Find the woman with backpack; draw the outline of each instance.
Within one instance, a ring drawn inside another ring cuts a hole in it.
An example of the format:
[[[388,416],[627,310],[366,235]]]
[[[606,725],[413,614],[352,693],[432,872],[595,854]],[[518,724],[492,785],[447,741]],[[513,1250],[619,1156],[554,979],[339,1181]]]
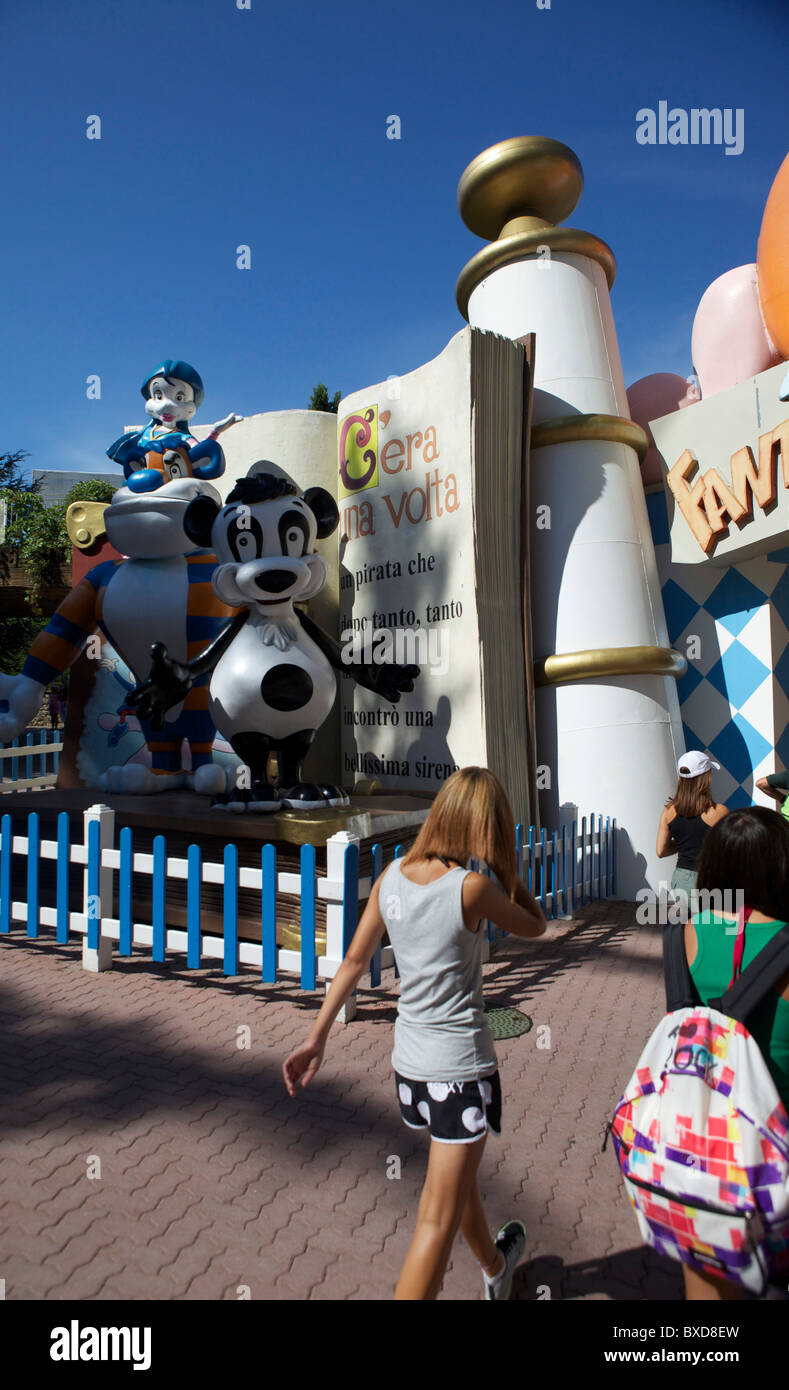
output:
[[[398,1300],[434,1300],[438,1295],[458,1228],[480,1264],[485,1298],[494,1302],[509,1299],[514,1271],[525,1250],[525,1229],[520,1221],[508,1221],[493,1240],[488,1229],[476,1177],[488,1132],[500,1133],[501,1093],[494,1047],[482,1000],[482,922],[488,918],[513,935],[531,938],[542,935],[547,927],[541,909],[516,874],[514,818],[502,783],[487,769],[472,767],[457,771],[441,788],[409,854],[393,862],[374,884],[362,918],[307,1040],[290,1054],[282,1068],[289,1096],[311,1081],[320,1067],[332,1022],[366,970],[386,929],[401,977],[392,1062],[401,1115],[408,1128],[427,1130],[431,1139],[427,1173],[420,1200],[415,1232],[394,1294]],[[466,869],[471,858],[485,861],[503,885],[504,892],[486,876]]]
[[[685,924],[685,951],[693,986],[705,1005],[724,994],[734,975],[742,973],[789,921],[789,823],[778,813],[766,808],[752,807],[731,811],[707,836],[698,861],[698,891],[716,895],[726,910],[700,912]],[[757,1043],[785,1108],[789,1111],[789,969],[746,1020],[747,1029]],[[682,1266],[688,1300],[737,1298],[740,1292],[737,1286]],[[744,908],[741,947],[737,936],[737,894]]]
[[[758,806],[732,811],[709,831],[698,860],[698,893],[710,906],[683,924],[669,924],[664,933],[666,1014],[654,1030],[617,1105],[610,1127],[620,1168],[644,1239],[662,1254],[682,1261],[687,1300],[735,1299],[744,1289],[760,1297],[773,1278],[785,1289],[789,1270],[789,824],[779,813]]]
[[[661,815],[658,831],[656,850],[659,858],[677,855],[677,864],[671,879],[671,891],[687,904],[696,885],[696,862],[709,830],[727,814],[727,806],[715,801],[710,791],[712,770],[720,770],[720,766],[705,753],[697,750],[685,752],[678,762],[679,779],[675,793],[668,801]]]

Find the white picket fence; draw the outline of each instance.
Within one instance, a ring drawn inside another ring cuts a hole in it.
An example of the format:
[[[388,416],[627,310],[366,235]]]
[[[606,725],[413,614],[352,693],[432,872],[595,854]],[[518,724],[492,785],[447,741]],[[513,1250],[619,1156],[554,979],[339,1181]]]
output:
[[[63,747],[62,730],[35,728],[14,740],[12,744],[0,747],[0,793],[44,788],[56,785],[60,755]]]
[[[239,866],[237,845],[225,845],[222,863],[203,862],[199,845],[189,845],[186,858],[168,855],[165,836],[155,836],[151,852],[135,852],[131,828],[122,828],[115,846],[115,810],[97,803],[83,813],[84,842],[72,843],[69,815],[59,813],[56,840],[41,839],[38,812],[28,813],[26,835],[15,834],[10,813],[0,818],[0,937],[18,923],[25,925],[27,939],[45,941],[53,928],[58,944],[82,935],[83,966],[92,971],[111,969],[113,956],[130,957],[136,948],[151,952],[151,961],[163,964],[169,952],[186,956],[186,969],[202,968],[209,960],[221,960],[225,976],[239,975],[242,967],[251,967],[263,982],[275,983],[281,974],[299,975],[301,988],[312,991],[335,976],[358,924],[359,906],[384,868],[382,847],[376,843],[371,850],[371,875],[359,878],[360,840],[343,830],[326,842],[326,875],[317,875],[315,847],[301,846],[299,871],[278,870],[275,845],[263,844],[259,868]],[[616,822],[591,818],[547,836],[517,825],[517,870],[549,917],[565,916],[587,901],[610,896],[614,891]],[[300,950],[279,947],[277,943],[277,894],[291,895],[299,901]],[[239,939],[238,888],[253,890],[260,922],[260,943]],[[210,883],[222,889],[222,935],[203,931],[201,921],[202,887]],[[168,884],[186,882],[186,930],[166,925]],[[151,877],[151,922],[136,922],[132,889],[134,873]],[[39,877],[41,860],[56,861],[55,903],[42,904]],[[395,965],[391,946],[377,950],[368,968],[371,988],[381,984],[381,970]],[[12,900],[12,857],[26,858],[26,899]],[[70,866],[78,866],[82,873],[82,910],[70,910]],[[326,905],[326,950],[321,956],[316,953],[316,901]],[[486,953],[503,934],[488,923]],[[350,999],[342,1016],[348,1022],[355,1014],[355,1001]],[[116,888],[119,916],[114,915]]]

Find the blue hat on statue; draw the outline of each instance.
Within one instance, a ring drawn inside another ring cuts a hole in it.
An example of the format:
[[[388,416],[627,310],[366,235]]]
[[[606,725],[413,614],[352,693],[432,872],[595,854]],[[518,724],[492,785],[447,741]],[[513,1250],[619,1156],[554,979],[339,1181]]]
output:
[[[181,360],[166,359],[152,372],[147,376],[141,388],[141,393],[146,401],[150,395],[149,384],[156,376],[162,376],[169,379],[174,378],[185,382],[193,388],[196,406],[200,406],[204,398],[204,387],[199,373],[189,364]]]

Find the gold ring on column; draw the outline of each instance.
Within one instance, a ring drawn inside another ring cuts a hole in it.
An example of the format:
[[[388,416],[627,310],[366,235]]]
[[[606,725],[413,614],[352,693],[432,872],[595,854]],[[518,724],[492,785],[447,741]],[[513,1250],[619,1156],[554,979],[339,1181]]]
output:
[[[456,302],[461,315],[468,320],[468,306],[470,297],[475,288],[495,271],[508,264],[539,257],[541,262],[541,273],[551,274],[549,256],[556,255],[576,254],[595,261],[602,266],[610,291],[616,275],[616,262],[613,250],[600,238],[582,229],[546,226],[495,240],[475,254],[461,272],[456,285]],[[548,248],[548,257],[541,251],[544,246]]]
[[[614,676],[654,674],[679,678],[687,671],[687,660],[682,654],[672,649],[658,646],[634,646],[591,649],[561,654],[554,654],[534,664],[535,686],[555,685],[581,680],[593,680]]]
[[[643,428],[630,419],[604,414],[578,414],[553,418],[535,424],[532,428],[529,446],[533,449],[583,440],[600,440],[624,444],[634,449],[641,462],[649,446],[649,440]]]

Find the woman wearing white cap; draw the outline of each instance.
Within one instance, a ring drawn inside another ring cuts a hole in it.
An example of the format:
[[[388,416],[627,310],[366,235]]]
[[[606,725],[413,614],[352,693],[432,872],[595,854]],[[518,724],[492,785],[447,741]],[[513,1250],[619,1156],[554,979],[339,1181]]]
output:
[[[684,897],[686,909],[697,881],[696,862],[708,830],[727,814],[727,806],[715,801],[710,791],[712,769],[720,770],[720,766],[705,753],[697,750],[691,750],[682,755],[678,763],[679,778],[675,795],[667,802],[660,819],[657,840],[657,855],[662,858],[677,855],[677,865],[672,876],[671,887],[676,894]]]

